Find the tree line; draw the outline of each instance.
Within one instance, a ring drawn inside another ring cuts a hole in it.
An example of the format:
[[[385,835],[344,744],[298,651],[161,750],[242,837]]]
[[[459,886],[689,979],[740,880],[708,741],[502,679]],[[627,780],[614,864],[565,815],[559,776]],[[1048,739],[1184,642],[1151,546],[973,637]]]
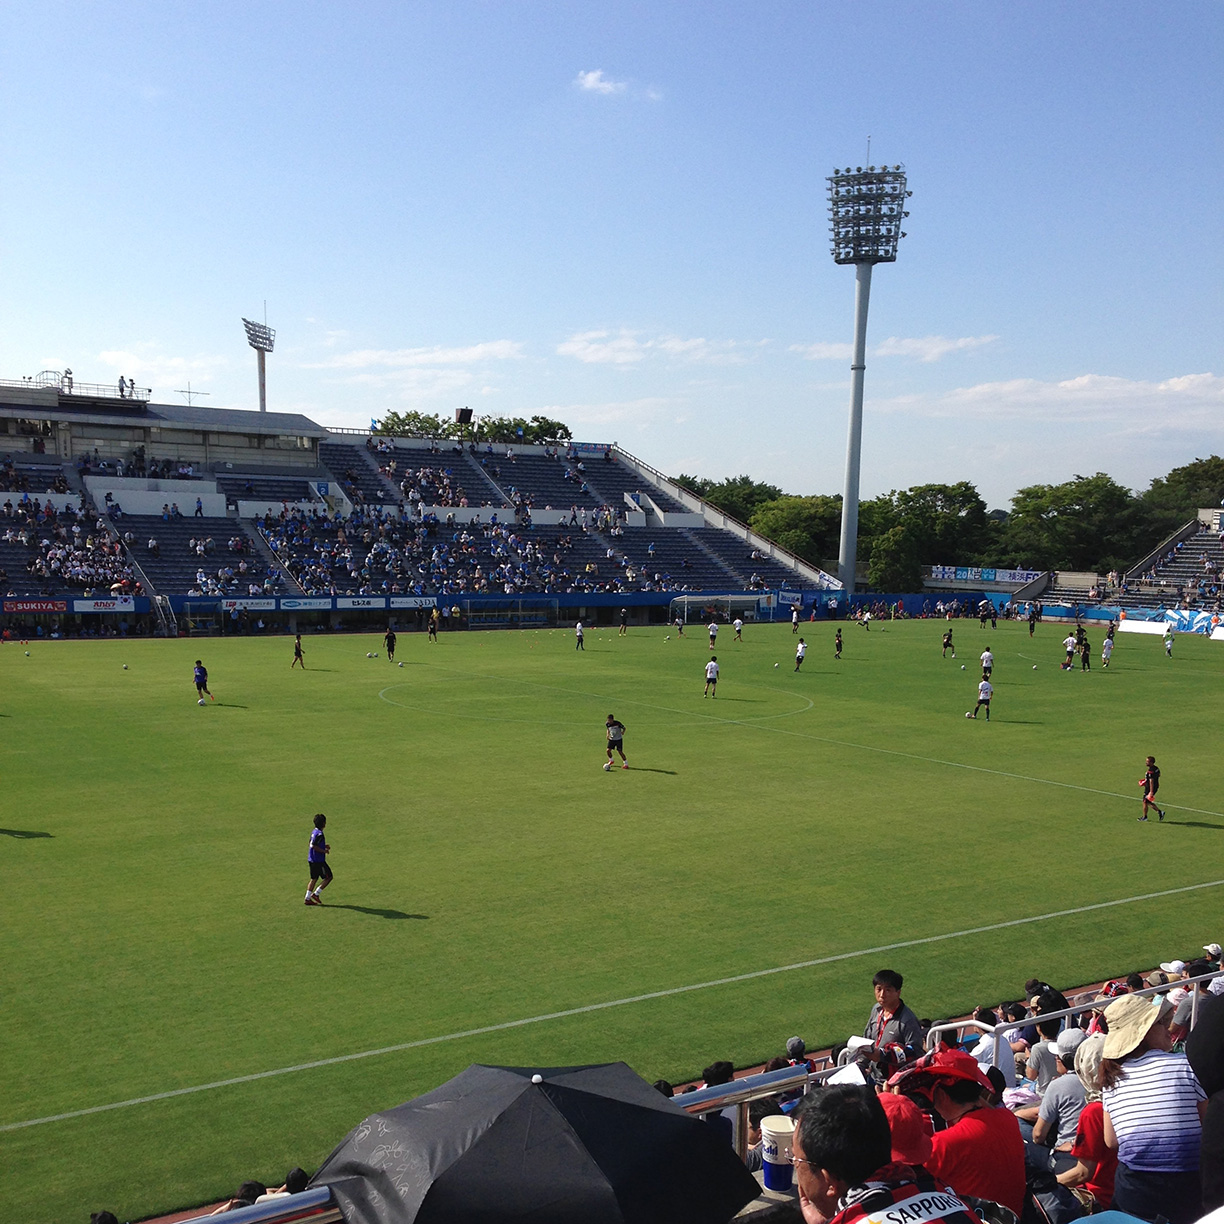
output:
[[[461,424],[452,419],[415,411],[399,412],[391,411],[375,422],[373,432],[377,435],[415,437],[503,444],[546,444],[566,443],[572,440],[571,431],[564,423],[539,415],[528,418],[475,416],[470,424]]]
[[[922,565],[943,564],[1106,572],[1127,569],[1203,508],[1221,505],[1224,498],[1224,459],[1214,455],[1174,469],[1141,492],[1130,491],[1102,472],[1057,484],[1035,484],[1016,491],[1009,511],[989,511],[972,482],[920,485],[860,502],[858,556],[868,558],[869,583],[874,589],[898,592],[922,590]],[[821,567],[839,554],[841,495],[790,496],[777,487],[742,475],[718,481],[681,474],[674,481],[808,562]]]

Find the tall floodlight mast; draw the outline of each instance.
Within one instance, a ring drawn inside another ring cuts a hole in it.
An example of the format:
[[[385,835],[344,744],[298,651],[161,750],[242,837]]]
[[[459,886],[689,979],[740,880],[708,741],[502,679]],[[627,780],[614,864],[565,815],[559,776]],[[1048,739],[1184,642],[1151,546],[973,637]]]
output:
[[[867,319],[872,268],[877,263],[895,261],[899,239],[906,236],[901,228],[909,193],[903,166],[837,169],[827,180],[832,238],[831,250],[836,264],[853,264],[856,268],[855,322],[848,438],[839,559],[839,577],[848,595],[854,592],[857,554],[862,417]]]
[[[259,407],[261,412],[266,412],[266,370],[265,355],[273,351],[276,332],[267,326],[266,322],[262,324],[249,320],[244,317],[242,321],[244,325],[249,345],[257,352],[259,392]]]

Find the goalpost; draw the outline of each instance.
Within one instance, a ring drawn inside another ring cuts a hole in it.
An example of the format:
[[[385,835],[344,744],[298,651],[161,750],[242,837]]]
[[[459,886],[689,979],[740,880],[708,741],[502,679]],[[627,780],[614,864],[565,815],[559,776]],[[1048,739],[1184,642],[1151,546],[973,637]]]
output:
[[[777,608],[777,596],[772,592],[762,592],[756,595],[743,594],[721,595],[686,595],[673,597],[669,606],[669,621],[673,622],[679,619],[686,623],[707,623],[714,621],[731,622],[738,617],[746,622],[775,619]]]

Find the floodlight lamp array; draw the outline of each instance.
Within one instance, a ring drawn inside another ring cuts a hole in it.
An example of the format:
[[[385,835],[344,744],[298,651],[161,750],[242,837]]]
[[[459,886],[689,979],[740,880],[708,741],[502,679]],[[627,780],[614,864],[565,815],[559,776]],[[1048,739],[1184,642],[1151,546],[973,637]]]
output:
[[[904,218],[910,215],[903,205],[913,192],[908,191],[904,166],[836,169],[827,180],[832,239],[831,250],[836,264],[847,264],[895,262],[899,240],[907,235],[900,229]]]
[[[250,347],[259,351],[272,352],[274,347],[276,332],[266,325],[243,318],[243,322]]]

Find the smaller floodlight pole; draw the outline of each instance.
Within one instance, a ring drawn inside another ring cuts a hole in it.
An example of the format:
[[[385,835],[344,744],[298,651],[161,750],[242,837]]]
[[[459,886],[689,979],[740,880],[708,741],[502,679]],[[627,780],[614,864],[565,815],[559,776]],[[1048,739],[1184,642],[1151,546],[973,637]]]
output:
[[[243,321],[249,345],[257,352],[260,412],[266,412],[266,353],[273,351],[276,333],[266,325],[254,322],[243,317]]]
[[[904,204],[909,195],[903,166],[838,170],[827,179],[832,237],[832,254],[836,263],[856,266],[855,329],[851,370],[852,374],[847,452],[839,558],[839,577],[848,595],[853,595],[856,576],[862,421],[867,321],[872,269],[879,262],[895,262],[899,239],[905,235],[899,226],[906,215]]]

